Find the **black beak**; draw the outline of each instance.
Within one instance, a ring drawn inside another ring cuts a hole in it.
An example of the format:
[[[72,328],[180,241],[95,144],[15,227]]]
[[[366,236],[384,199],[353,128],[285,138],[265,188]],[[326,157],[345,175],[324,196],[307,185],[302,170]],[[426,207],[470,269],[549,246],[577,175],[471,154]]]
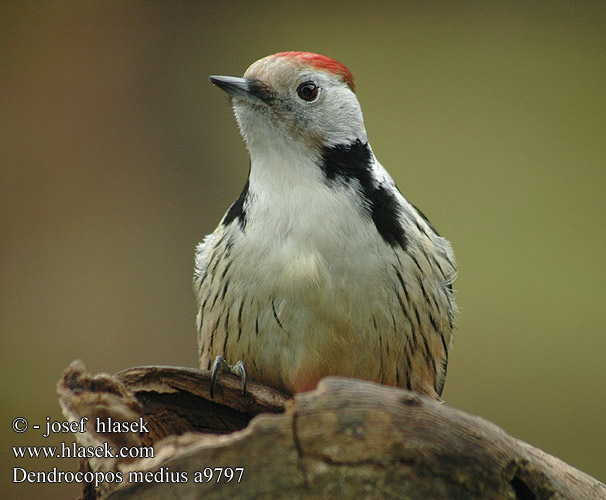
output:
[[[250,90],[249,80],[242,78],[227,76],[210,76],[209,78],[212,83],[224,91],[233,98],[238,98],[248,100],[255,99]]]
[[[275,98],[270,89],[260,81],[228,76],[210,76],[210,81],[228,94],[232,98],[258,104],[262,103],[266,105],[270,104]]]

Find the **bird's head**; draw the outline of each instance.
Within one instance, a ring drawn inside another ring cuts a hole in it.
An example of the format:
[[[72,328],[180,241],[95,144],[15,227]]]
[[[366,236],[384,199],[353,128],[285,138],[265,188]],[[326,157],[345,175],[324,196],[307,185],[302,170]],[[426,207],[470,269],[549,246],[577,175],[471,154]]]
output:
[[[283,148],[291,149],[295,146],[317,149],[338,144],[350,143],[356,140],[367,141],[361,109],[354,92],[353,77],[347,68],[337,61],[328,57],[308,52],[283,52],[268,56],[255,62],[248,68],[243,77],[211,76],[210,81],[223,90],[231,97],[238,124],[251,154],[270,151],[277,152]]]

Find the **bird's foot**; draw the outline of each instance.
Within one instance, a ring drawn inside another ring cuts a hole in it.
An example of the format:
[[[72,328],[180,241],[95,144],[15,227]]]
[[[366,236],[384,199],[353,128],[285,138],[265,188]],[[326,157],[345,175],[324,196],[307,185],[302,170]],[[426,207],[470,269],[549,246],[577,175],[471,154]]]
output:
[[[234,374],[242,379],[242,396],[246,395],[247,379],[247,373],[243,361],[239,361],[234,365],[229,365],[223,356],[217,355],[213,364],[210,383],[210,397],[213,398],[219,372]]]

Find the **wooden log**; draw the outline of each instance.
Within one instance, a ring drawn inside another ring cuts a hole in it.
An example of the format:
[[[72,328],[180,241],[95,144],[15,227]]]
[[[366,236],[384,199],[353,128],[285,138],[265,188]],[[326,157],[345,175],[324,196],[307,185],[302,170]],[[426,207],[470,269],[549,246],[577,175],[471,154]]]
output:
[[[84,488],[81,500],[198,499],[309,499],[326,498],[373,499],[377,498],[529,500],[556,499],[606,499],[606,485],[561,461],[511,436],[488,421],[411,392],[354,379],[325,378],[315,391],[296,395],[293,399],[261,384],[250,383],[247,395],[242,397],[239,379],[223,374],[213,400],[209,396],[209,372],[184,368],[152,367],[133,368],[114,375],[89,375],[81,362],[72,363],[58,384],[58,397],[65,416],[72,421],[87,417],[87,433],[75,435],[82,446],[111,446],[137,450],[153,445],[154,458],[96,458],[81,462],[81,469],[122,478],[121,482],[103,482],[96,488],[89,484]],[[95,419],[117,422],[147,422],[147,432],[107,433],[95,432]]]

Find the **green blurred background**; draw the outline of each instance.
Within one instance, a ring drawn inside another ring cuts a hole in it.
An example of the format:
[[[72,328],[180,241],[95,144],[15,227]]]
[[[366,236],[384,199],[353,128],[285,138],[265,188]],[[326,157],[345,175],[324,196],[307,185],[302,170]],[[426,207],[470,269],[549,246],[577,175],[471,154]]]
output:
[[[244,185],[249,162],[225,96],[207,81],[210,74],[241,75],[252,61],[279,50],[307,50],[327,54],[346,64],[354,74],[373,150],[404,192],[453,243],[461,270],[455,286],[462,311],[444,395],[448,404],[490,419],[514,435],[606,481],[606,279],[605,2],[452,3],[416,2],[328,3],[310,1],[289,5],[272,2],[2,2],[0,21],[0,183],[1,223],[0,294],[2,490],[6,498],[76,498],[79,485],[11,485],[12,467],[77,470],[76,461],[14,460],[10,446],[56,444],[61,438],[43,439],[34,430],[18,436],[10,431],[11,420],[19,415],[43,425],[46,417],[62,419],[55,397],[55,383],[72,359],[82,358],[91,372],[112,372],[143,364],[196,366],[193,295],[191,289],[194,245],[213,228]]]

